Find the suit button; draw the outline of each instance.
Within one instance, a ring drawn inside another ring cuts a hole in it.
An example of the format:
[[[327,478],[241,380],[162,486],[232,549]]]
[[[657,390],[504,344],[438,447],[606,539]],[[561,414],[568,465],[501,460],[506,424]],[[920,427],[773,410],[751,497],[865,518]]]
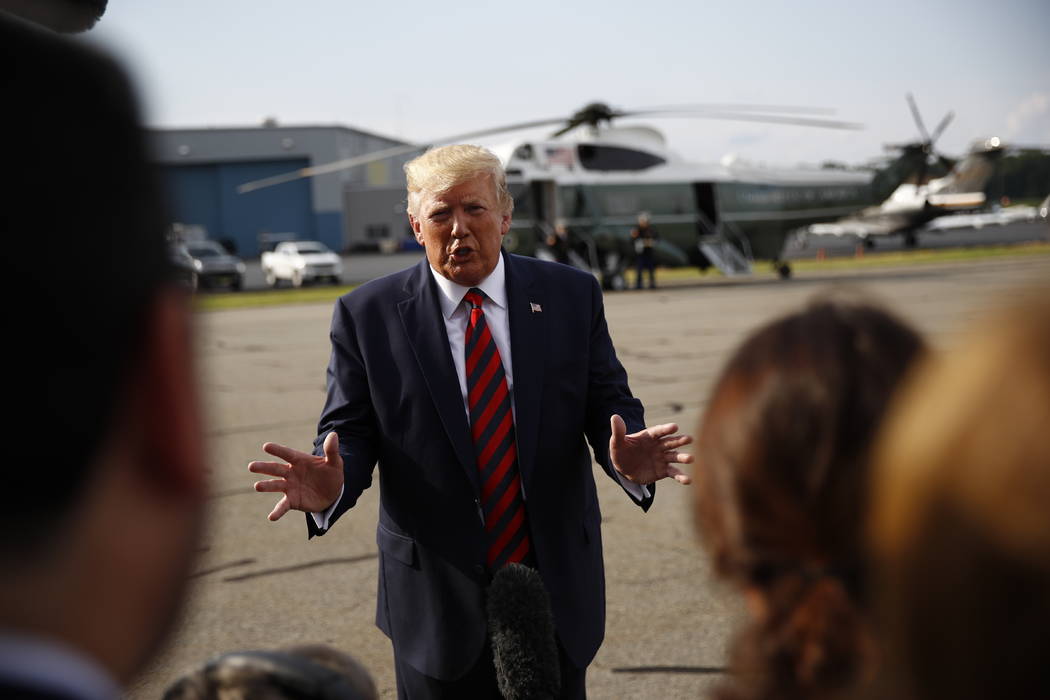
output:
[[[476,564],[473,569],[475,574],[480,577],[485,575],[485,567],[480,564]]]

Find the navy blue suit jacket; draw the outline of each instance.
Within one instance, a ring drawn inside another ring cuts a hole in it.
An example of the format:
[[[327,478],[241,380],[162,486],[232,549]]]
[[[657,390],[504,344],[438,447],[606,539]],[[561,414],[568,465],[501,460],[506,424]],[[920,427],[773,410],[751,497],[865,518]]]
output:
[[[380,556],[376,624],[391,638],[396,654],[424,674],[449,681],[459,677],[474,665],[485,642],[485,540],[479,505],[479,483],[469,426],[441,312],[437,288],[425,259],[415,267],[366,284],[337,301],[331,327],[332,354],[327,377],[328,391],[315,446],[318,455],[327,432],[338,432],[345,473],[344,494],[330,522],[352,507],[370,483],[378,462],[381,500],[377,537]],[[620,413],[631,432],[644,428],[643,407],[631,394],[608,333],[600,288],[591,276],[563,265],[504,254],[514,382],[515,422],[519,460],[534,554],[550,596],[556,629],[571,659],[581,668],[589,664],[604,637],[605,593],[600,518],[588,441],[598,463],[612,476],[608,457],[609,415]],[[310,535],[322,534],[307,516]],[[647,510],[652,496],[639,504]]]

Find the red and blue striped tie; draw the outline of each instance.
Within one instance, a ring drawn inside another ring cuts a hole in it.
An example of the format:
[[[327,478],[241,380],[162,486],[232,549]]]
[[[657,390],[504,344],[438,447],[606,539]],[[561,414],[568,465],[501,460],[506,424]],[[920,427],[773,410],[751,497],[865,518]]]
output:
[[[528,555],[531,547],[520,480],[510,395],[500,354],[486,322],[482,307],[485,296],[478,288],[471,288],[465,296],[470,308],[465,340],[468,399],[472,437],[474,442],[481,487],[481,503],[488,540],[487,563],[492,572],[509,563],[522,562]]]

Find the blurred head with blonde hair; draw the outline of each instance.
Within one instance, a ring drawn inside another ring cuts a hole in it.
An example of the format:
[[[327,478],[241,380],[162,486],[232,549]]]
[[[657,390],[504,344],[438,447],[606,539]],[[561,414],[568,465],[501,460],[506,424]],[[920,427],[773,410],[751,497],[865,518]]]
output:
[[[871,535],[880,577],[880,599],[894,695],[922,698],[1050,697],[1050,289],[1046,289],[977,327],[960,349],[928,363],[895,403],[878,455]]]
[[[378,693],[374,681],[366,669],[354,658],[329,646],[310,644],[276,650],[240,651],[224,654],[185,674],[166,689],[162,700],[378,700]]]
[[[697,457],[696,520],[702,539],[711,554],[716,573],[736,584],[744,593],[755,620],[736,640],[732,656],[733,680],[720,697],[739,698],[819,698],[848,690],[870,675],[873,654],[868,631],[863,542],[870,448],[891,394],[924,348],[921,338],[904,323],[870,303],[842,298],[812,302],[807,308],[775,320],[754,332],[732,356],[717,382],[701,424]]]

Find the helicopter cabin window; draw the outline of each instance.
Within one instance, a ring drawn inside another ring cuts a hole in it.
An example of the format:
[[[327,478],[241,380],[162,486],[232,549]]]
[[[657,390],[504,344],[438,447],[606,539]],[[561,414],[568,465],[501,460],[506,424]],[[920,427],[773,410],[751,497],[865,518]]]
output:
[[[587,170],[604,171],[631,171],[642,170],[666,163],[666,160],[656,155],[638,150],[614,146],[587,144],[580,144],[578,148],[578,156],[580,164]]]
[[[606,216],[636,217],[639,212],[646,211],[654,215],[691,215],[696,212],[694,194],[690,185],[683,183],[666,183],[664,184],[630,185],[602,185],[591,188],[602,214]]]

